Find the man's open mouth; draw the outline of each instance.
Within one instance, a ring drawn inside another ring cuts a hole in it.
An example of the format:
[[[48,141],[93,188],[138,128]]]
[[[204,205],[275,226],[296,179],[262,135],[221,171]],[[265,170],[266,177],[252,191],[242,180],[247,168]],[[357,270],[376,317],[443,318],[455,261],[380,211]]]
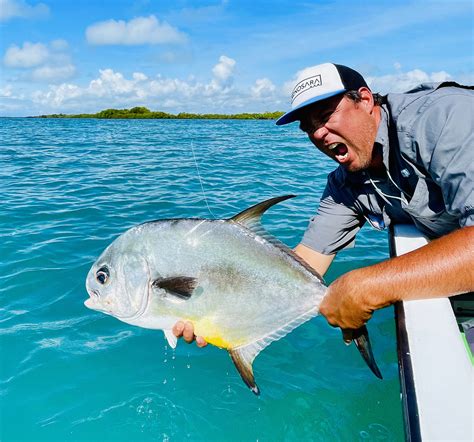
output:
[[[333,153],[335,157],[338,162],[343,162],[347,159],[349,154],[348,149],[346,145],[342,143],[332,143],[332,144],[328,146],[329,150]]]

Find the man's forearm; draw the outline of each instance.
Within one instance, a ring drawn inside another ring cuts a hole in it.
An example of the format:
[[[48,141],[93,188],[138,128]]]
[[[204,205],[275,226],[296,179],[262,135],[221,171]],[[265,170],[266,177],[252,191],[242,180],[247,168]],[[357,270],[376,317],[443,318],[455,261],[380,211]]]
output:
[[[390,305],[400,300],[410,300],[449,296],[474,290],[474,227],[465,227],[433,241],[419,249],[381,263],[349,272],[334,281],[330,286],[327,294],[320,306],[320,311],[332,325],[350,329],[357,329],[369,320],[374,310]]]
[[[357,270],[363,279],[369,296],[373,293],[374,308],[379,308],[397,301],[449,296],[474,290],[474,227],[465,227],[443,237],[432,241],[428,244],[418,249],[403,255],[375,265]]]

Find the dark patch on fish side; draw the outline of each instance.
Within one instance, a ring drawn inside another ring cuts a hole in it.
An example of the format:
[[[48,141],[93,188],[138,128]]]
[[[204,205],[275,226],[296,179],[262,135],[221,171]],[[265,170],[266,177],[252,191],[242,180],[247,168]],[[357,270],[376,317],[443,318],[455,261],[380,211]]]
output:
[[[197,285],[197,279],[192,277],[180,276],[176,276],[178,277],[159,278],[152,282],[152,287],[156,288],[160,288],[166,291],[170,294],[182,300],[186,300],[190,299],[193,294],[193,292]]]

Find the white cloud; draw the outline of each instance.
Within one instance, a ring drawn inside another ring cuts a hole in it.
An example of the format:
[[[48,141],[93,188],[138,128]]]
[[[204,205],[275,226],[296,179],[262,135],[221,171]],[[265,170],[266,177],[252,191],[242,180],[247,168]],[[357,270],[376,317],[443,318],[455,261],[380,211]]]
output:
[[[111,69],[106,69],[104,70],[100,70],[100,76],[98,79],[92,80],[88,88],[88,92],[98,96],[105,96],[113,94],[117,94],[120,95],[133,93],[135,85],[137,81],[125,79],[121,73],[116,73]]]
[[[405,92],[413,88],[422,83],[429,83],[456,80],[448,73],[443,71],[428,73],[420,69],[415,69],[405,72],[401,71],[402,67],[400,63],[396,62],[393,66],[396,72],[390,74],[379,76],[375,76],[363,75],[372,91],[384,94],[391,92]],[[284,83],[283,90],[287,97],[289,97],[298,77],[302,76],[311,67],[306,67],[295,74],[291,80]]]
[[[261,79],[257,79],[254,86],[251,87],[251,90],[253,97],[258,98],[262,98],[271,96],[275,92],[276,88],[274,84],[267,78],[263,78]]]
[[[68,42],[62,39],[58,39],[53,41],[52,41],[50,45],[53,50],[58,51],[64,51],[68,49],[69,47]]]
[[[223,55],[219,58],[219,62],[212,68],[213,78],[210,84],[206,85],[204,93],[208,96],[211,96],[218,92],[228,93],[231,90],[234,79],[234,69],[236,64],[235,60],[229,57]]]
[[[41,18],[45,17],[49,15],[49,7],[43,3],[39,3],[33,6],[22,0],[0,0],[0,21],[7,21],[14,18],[29,18],[27,19]]]
[[[48,82],[55,82],[69,78],[73,76],[76,71],[75,67],[71,63],[66,65],[56,66],[52,66],[46,65],[35,69],[32,73],[32,78],[37,81]]]
[[[34,103],[47,104],[51,108],[56,108],[62,105],[65,100],[71,100],[82,97],[82,92],[80,88],[76,85],[64,83],[58,86],[50,86],[50,90],[46,92],[37,91],[32,94],[32,100]]]
[[[177,29],[165,22],[161,22],[153,15],[146,17],[138,17],[126,22],[122,20],[109,20],[92,24],[86,30],[86,36],[88,43],[96,45],[131,45],[154,44],[179,43],[184,43],[187,39],[186,35]]]
[[[13,45],[8,48],[4,56],[3,61],[4,65],[9,68],[31,70],[26,74],[29,79],[34,81],[49,82],[53,83],[67,79],[73,76],[76,71],[75,66],[71,63],[70,56],[65,52],[68,48],[68,43],[64,40],[54,40],[49,44],[25,42],[21,47]]]
[[[43,43],[35,43],[25,42],[22,48],[15,45],[10,46],[7,50],[4,57],[4,63],[7,67],[18,68],[29,68],[41,65],[47,60],[50,55],[48,48]]]
[[[132,76],[134,80],[138,82],[141,81],[145,81],[149,78],[144,74],[139,72],[134,72]]]
[[[212,113],[261,112],[266,111],[285,110],[289,108],[291,86],[288,92],[288,86],[292,83],[275,84],[268,78],[260,78],[248,86],[240,85],[235,77],[236,61],[224,55],[219,60],[216,65],[209,68],[209,77],[207,81],[198,80],[193,76],[189,76],[185,79],[146,75],[139,71],[127,76],[110,68],[100,70],[97,78],[82,86],[71,83],[64,83],[37,90],[23,99],[24,114],[69,113],[95,112],[108,108],[119,108],[139,106],[145,106],[152,110],[160,110],[173,113],[181,112]],[[450,79],[461,81],[446,72],[427,73],[419,69],[403,72],[394,69],[391,75],[366,77],[374,91],[379,91],[383,93],[407,90],[422,82]],[[13,102],[17,115],[21,100],[14,83],[0,91],[3,103],[7,103],[12,110]],[[7,114],[7,108],[0,103],[0,113]],[[45,69],[44,76],[49,72]]]
[[[419,69],[415,69],[407,72],[395,72],[397,73],[376,77],[366,76],[366,80],[371,89],[375,92],[385,93],[392,92],[402,92],[407,91],[422,83],[439,82],[450,80],[453,80],[450,74],[444,71],[429,73],[427,73]]]
[[[219,63],[214,66],[212,71],[216,80],[220,83],[226,83],[230,81],[232,77],[234,68],[236,64],[235,60],[224,55],[219,58]]]
[[[140,72],[135,72],[128,78],[121,73],[110,69],[103,69],[99,71],[100,75],[84,87],[66,83],[55,86],[51,85],[48,90],[44,91],[39,90],[34,93],[32,99],[34,103],[52,111],[65,111],[69,109],[77,109],[81,111],[95,111],[110,107],[121,107],[143,105],[155,110],[159,109],[171,112],[187,111],[198,112],[206,112],[202,109],[207,108],[209,112],[226,112],[225,108],[233,90],[231,85],[236,61],[223,55],[212,69],[212,76],[207,83],[197,81],[192,75],[186,80],[174,78],[150,77]],[[268,88],[270,84],[266,83],[262,87]],[[244,100],[239,105],[245,104]]]
[[[2,88],[0,88],[0,98],[8,98],[13,96],[13,89],[12,85],[9,84]]]

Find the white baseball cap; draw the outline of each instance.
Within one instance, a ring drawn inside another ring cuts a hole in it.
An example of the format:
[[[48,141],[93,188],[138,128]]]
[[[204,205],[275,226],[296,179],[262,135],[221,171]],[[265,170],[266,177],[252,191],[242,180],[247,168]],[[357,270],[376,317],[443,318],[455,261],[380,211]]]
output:
[[[350,90],[357,90],[361,87],[368,87],[362,75],[356,71],[348,67],[341,65],[329,63],[325,63],[304,69],[298,75],[291,97],[291,110],[286,113],[276,121],[276,125],[281,125],[293,122],[299,119],[299,111],[303,108],[314,103]]]

